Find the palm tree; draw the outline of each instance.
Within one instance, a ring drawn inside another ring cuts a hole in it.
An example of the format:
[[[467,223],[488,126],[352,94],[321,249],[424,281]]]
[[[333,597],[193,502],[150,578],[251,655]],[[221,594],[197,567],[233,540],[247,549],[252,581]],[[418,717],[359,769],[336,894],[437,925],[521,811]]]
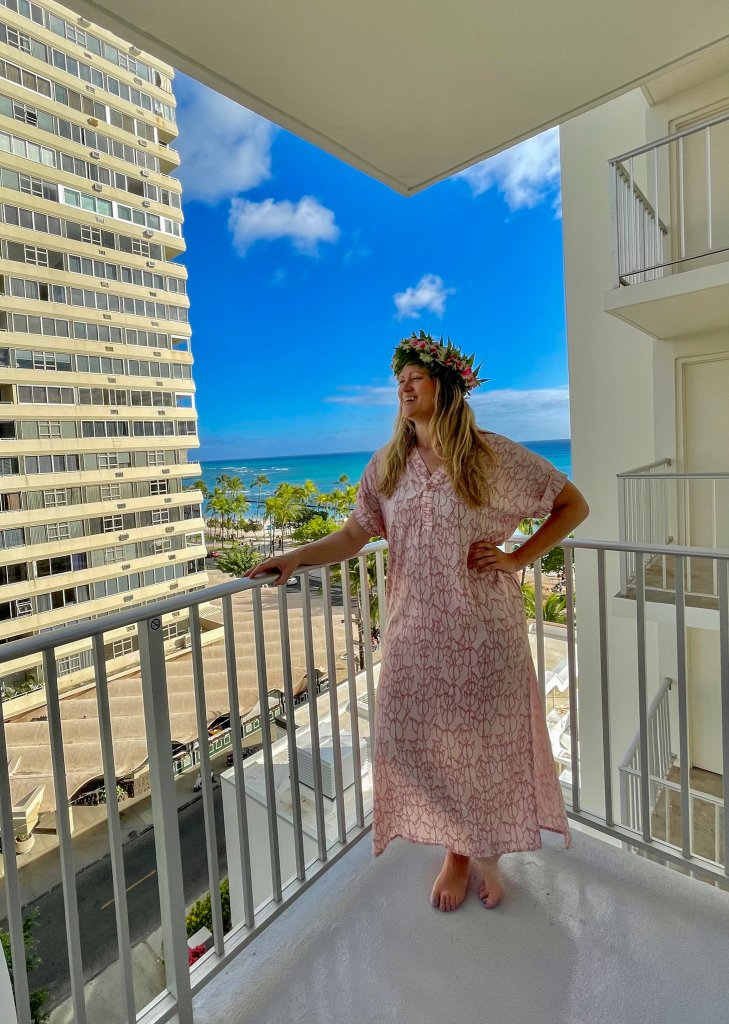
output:
[[[231,501],[231,509],[232,515],[235,521],[236,531],[239,534],[242,528],[245,516],[249,507],[249,501],[245,495],[241,492],[234,495]]]
[[[264,474],[258,474],[251,482],[251,487],[258,487],[258,492],[256,502],[256,518],[260,520],[261,489],[269,484],[270,482],[269,478]]]
[[[271,519],[274,526],[279,528],[281,532],[281,544],[283,548],[284,530],[299,519],[301,515],[302,503],[301,489],[287,483],[282,483],[277,488],[272,498],[267,499],[265,505],[267,513]]]

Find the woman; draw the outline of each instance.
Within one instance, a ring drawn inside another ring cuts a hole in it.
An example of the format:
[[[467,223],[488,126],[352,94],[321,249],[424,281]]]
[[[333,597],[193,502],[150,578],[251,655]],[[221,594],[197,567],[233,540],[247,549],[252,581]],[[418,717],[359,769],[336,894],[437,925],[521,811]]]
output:
[[[376,710],[373,834],[375,856],[395,837],[447,847],[445,861],[431,892],[431,904],[444,912],[458,908],[466,896],[471,862],[480,873],[479,897],[488,909],[499,904],[505,888],[497,861],[503,853],[539,849],[541,827],[570,837],[530,653],[518,573],[561,541],[590,511],[580,492],[550,463],[507,438],[478,429],[465,396],[480,383],[478,369],[449,342],[444,344],[421,332],[399,342],[392,364],[398,383],[399,410],[392,441],[374,456],[363,473],[353,514],[341,529],[325,538],[263,562],[247,574],[251,576],[277,569],[281,586],[299,566],[342,561],[352,556],[375,534],[388,538],[388,615]],[[523,519],[547,516],[546,521],[518,550],[507,554],[499,548]]]

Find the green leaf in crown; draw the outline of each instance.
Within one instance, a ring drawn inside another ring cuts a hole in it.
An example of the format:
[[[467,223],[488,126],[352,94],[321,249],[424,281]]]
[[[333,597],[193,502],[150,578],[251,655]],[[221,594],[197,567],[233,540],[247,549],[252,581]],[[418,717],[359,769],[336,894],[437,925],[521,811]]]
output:
[[[431,374],[451,373],[464,393],[469,392],[488,380],[479,376],[482,364],[474,367],[475,355],[466,356],[454,345],[449,337],[444,343],[442,336],[437,340],[430,335],[421,330],[401,340],[395,350],[392,362],[393,373],[398,376],[404,366],[413,361],[413,356],[428,369]]]

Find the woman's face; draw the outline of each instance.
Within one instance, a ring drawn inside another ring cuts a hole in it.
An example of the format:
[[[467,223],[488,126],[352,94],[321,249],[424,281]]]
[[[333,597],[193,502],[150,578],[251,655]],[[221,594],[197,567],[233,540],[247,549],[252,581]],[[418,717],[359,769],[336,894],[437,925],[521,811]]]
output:
[[[423,367],[417,364],[406,364],[398,376],[398,396],[401,414],[412,421],[428,422],[435,411],[435,402],[436,382]]]

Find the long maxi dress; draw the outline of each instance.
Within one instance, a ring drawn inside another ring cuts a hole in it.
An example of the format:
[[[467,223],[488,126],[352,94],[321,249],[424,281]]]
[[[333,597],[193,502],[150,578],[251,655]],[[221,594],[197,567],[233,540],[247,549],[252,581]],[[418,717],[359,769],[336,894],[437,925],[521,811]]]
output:
[[[482,573],[467,568],[468,550],[480,538],[499,545],[512,535],[522,518],[546,516],[568,478],[542,457],[501,435],[483,432],[499,461],[491,479],[489,505],[472,510],[457,496],[443,468],[430,473],[416,448],[410,453],[405,471],[390,499],[376,489],[379,452],[374,454],[361,479],[354,515],[363,528],[388,540],[388,611],[375,717],[373,842],[376,856],[396,837],[442,846],[466,856],[482,857],[541,848],[540,828],[561,833],[569,845],[569,832],[530,651],[519,576],[501,571]]]

